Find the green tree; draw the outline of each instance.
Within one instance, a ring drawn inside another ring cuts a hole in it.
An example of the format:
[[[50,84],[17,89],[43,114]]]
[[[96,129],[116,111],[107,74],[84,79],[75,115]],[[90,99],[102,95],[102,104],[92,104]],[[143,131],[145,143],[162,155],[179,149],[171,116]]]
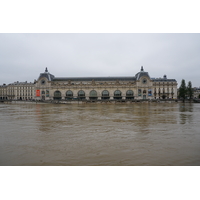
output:
[[[183,78],[182,81],[178,91],[179,91],[179,98],[183,99],[183,103],[184,102],[186,97],[187,92],[186,83],[185,85],[185,81]]]
[[[187,94],[190,100],[191,98],[192,100],[193,94],[193,90],[191,81],[188,82],[187,90]]]

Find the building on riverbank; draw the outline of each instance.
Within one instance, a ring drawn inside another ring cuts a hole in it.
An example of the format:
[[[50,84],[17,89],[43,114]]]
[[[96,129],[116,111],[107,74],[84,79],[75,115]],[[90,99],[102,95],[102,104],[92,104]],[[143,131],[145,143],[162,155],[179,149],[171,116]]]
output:
[[[6,85],[0,86],[0,99],[17,99],[54,100],[120,100],[147,99],[177,99],[177,81],[174,79],[168,79],[166,75],[163,76],[163,78],[151,78],[148,72],[145,72],[142,66],[141,69],[135,76],[115,77],[56,77],[48,72],[48,69],[46,68],[44,73],[41,73],[38,78],[34,83],[17,83]]]
[[[75,99],[83,100],[117,100],[124,99],[128,100],[137,99],[177,99],[177,81],[174,79],[168,79],[166,75],[163,76],[163,78],[150,78],[149,73],[144,71],[142,66],[141,69],[135,76],[119,77],[56,77],[48,72],[47,67],[44,73],[41,73],[35,84],[36,94],[36,100],[77,100]]]
[[[193,92],[193,97],[195,98],[199,98],[200,94],[200,87],[194,87],[193,90],[194,94]]]
[[[4,85],[0,86],[0,99],[13,100],[31,100],[35,98],[35,85],[34,83],[22,82],[18,82],[18,81],[7,85],[6,84],[2,84]]]

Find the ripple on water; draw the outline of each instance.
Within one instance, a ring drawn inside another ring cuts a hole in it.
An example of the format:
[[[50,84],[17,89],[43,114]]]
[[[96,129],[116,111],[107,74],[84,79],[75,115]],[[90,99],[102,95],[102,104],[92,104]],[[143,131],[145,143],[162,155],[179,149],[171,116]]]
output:
[[[12,104],[8,105],[4,104],[0,104],[0,120],[1,124],[0,137],[0,142],[2,151],[0,151],[0,165],[200,165],[199,155],[200,149],[200,136],[199,132],[200,108],[200,104],[186,104],[182,108],[180,104],[171,103],[173,104],[96,104],[78,105],[74,104],[68,105],[44,104],[34,104],[24,105]]]

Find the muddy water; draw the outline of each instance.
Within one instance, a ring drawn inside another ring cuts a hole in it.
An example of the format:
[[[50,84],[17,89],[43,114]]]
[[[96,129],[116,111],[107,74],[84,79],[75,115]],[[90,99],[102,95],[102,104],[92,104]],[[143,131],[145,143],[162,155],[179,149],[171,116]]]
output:
[[[34,165],[51,165],[81,166],[90,165],[116,166],[137,165],[141,166],[146,165],[150,166],[171,165],[175,166],[192,165],[200,165],[200,104],[178,103],[135,103],[133,104],[73,104],[69,105],[53,104],[0,104],[0,165]]]

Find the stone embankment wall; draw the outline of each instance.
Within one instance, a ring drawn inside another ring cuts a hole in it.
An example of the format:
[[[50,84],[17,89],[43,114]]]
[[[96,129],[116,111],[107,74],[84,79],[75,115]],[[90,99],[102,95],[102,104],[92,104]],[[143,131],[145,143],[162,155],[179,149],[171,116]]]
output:
[[[36,101],[22,100],[6,100],[0,101],[0,103],[5,103],[22,104],[36,104],[40,103],[42,104],[46,103],[59,104],[78,104],[95,103],[108,103],[112,104],[117,103],[153,103],[181,103],[184,101],[175,99],[157,100],[159,99],[153,100],[147,100],[149,99],[143,100],[138,100],[134,99],[136,100],[48,100],[44,101],[40,100],[39,101],[35,100]],[[185,103],[200,103],[200,100],[185,100],[184,104]]]
[[[32,101],[26,100],[5,100],[0,102],[3,103],[14,103],[23,104],[28,103],[26,104],[33,103],[31,104],[42,103],[59,103],[63,104],[68,103],[139,103],[137,102],[144,103],[149,103],[154,102],[158,103],[169,102],[177,102],[177,100],[151,100],[145,99],[147,100],[45,100],[47,101],[37,100]]]

